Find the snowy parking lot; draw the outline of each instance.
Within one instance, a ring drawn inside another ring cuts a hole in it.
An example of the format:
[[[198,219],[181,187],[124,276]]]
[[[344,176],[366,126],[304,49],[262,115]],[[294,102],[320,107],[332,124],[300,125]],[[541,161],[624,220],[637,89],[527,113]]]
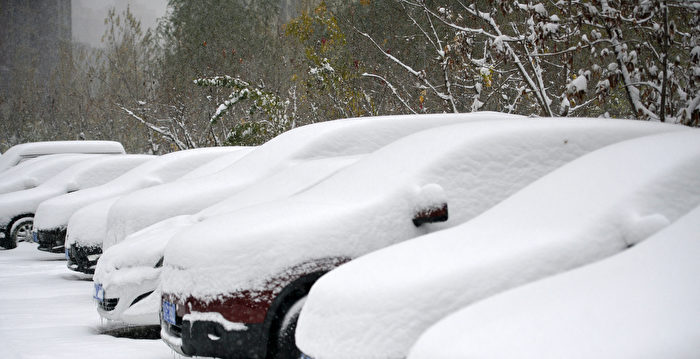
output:
[[[15,250],[0,250],[0,334],[0,358],[126,358],[173,359],[174,353],[159,339],[131,339],[102,334],[110,328],[110,324],[101,322],[91,296],[93,282],[68,270],[63,255],[38,251],[34,243],[19,243]]]

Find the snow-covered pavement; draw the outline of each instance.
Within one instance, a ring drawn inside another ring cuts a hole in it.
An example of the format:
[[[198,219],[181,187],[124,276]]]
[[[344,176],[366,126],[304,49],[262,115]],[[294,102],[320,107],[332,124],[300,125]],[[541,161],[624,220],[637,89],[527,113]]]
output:
[[[18,248],[11,250],[0,250],[0,358],[125,358],[172,359],[175,355],[160,339],[154,340],[118,338],[113,336],[101,334],[108,326],[102,324],[91,297],[93,282],[69,271],[62,255],[41,252],[36,249],[36,244],[26,243],[19,243]]]

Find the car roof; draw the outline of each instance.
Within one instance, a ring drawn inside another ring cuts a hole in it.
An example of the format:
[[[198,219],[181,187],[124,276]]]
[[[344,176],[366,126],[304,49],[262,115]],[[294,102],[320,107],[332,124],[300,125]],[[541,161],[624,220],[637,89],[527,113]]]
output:
[[[47,141],[45,142],[39,142],[27,143],[16,145],[7,150],[0,158],[0,172],[14,166],[24,160],[44,155],[63,153],[85,153],[108,154],[125,154],[123,146],[119,142],[111,141]]]

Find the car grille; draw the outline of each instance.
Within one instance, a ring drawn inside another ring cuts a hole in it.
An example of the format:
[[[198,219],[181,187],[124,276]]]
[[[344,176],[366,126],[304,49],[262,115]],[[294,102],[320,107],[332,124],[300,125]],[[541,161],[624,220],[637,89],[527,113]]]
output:
[[[38,249],[44,251],[48,251],[58,253],[63,253],[66,234],[66,228],[62,229],[42,230],[37,231],[37,238],[39,245]]]
[[[97,246],[91,246],[87,247],[76,245],[74,242],[71,246],[69,253],[72,261],[76,264],[76,270],[85,273],[90,274],[94,274],[94,267],[97,262],[96,260],[92,261],[87,257],[89,256],[102,253],[101,247]]]
[[[108,299],[104,299],[103,301],[97,303],[102,310],[107,311],[111,311],[115,309],[118,304],[119,300],[118,298],[112,298]]]

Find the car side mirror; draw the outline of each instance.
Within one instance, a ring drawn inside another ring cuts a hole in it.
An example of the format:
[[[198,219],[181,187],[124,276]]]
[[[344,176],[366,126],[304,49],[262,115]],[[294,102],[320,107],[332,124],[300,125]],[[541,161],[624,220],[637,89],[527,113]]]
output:
[[[444,222],[448,220],[448,208],[447,203],[443,203],[438,206],[429,208],[422,209],[415,214],[412,220],[414,225],[418,227],[426,223]]]
[[[70,181],[72,182],[67,183],[66,188],[67,193],[69,193],[77,191],[80,189],[78,183],[74,181]]]
[[[426,223],[444,222],[448,220],[448,212],[447,197],[443,189],[440,185],[432,183],[423,186],[416,192],[416,201],[414,213],[412,220],[414,225],[418,227]]]
[[[32,177],[28,178],[26,178],[23,182],[24,189],[28,189],[36,187],[39,184],[37,179]]]

